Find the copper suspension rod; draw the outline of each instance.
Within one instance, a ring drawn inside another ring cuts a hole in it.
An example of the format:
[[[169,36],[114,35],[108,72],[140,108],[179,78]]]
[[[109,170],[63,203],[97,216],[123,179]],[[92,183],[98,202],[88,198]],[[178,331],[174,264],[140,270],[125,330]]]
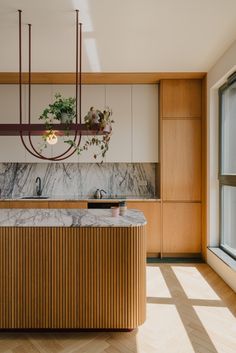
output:
[[[79,10],[76,10],[76,125],[78,122],[78,31],[79,15]]]
[[[18,10],[19,16],[19,108],[20,120],[20,124],[22,124],[22,43],[21,26],[21,15],[22,11],[20,10]]]
[[[21,31],[22,29],[22,25],[21,16],[22,10],[18,10],[19,16],[19,112],[20,116],[19,118],[20,122],[20,126],[22,126],[22,35]],[[28,152],[32,154],[36,157],[38,157],[38,156],[33,154],[30,150],[25,143],[23,136],[23,132],[21,128],[20,130],[20,136],[22,143]]]
[[[79,82],[79,93],[80,99],[79,120],[81,125],[81,71],[81,47],[82,40],[81,25],[78,18],[79,10],[76,10],[76,120],[75,129],[74,142],[76,141],[78,132],[78,110],[77,106],[78,98],[78,80]],[[27,151],[32,155],[37,158],[45,160],[56,161],[60,161],[68,158],[76,152],[75,148],[71,153],[67,154],[74,146],[70,146],[64,153],[54,157],[46,157],[40,154],[35,148],[32,141],[30,130],[28,133],[29,142],[33,151],[27,146],[24,140],[22,128],[20,128],[20,136],[22,143]],[[18,10],[19,14],[19,94],[20,126],[22,126],[22,25],[21,16],[22,10]],[[31,121],[31,24],[29,24],[29,65],[28,88],[28,100],[29,98],[28,107],[28,123],[30,127]],[[80,25],[80,56],[78,54],[78,28]],[[80,131],[77,147],[80,145],[82,135]],[[78,64],[78,58],[80,57],[80,67]],[[79,81],[78,78],[78,65],[79,67]]]
[[[32,25],[30,24],[28,24],[29,34],[29,67],[28,90],[28,122],[30,125],[31,121],[31,29]]]
[[[81,115],[82,108],[82,88],[81,90],[82,82],[82,23],[79,23],[80,29],[80,59],[79,64],[80,62],[79,73],[79,104],[80,102],[79,109],[79,121],[81,125],[82,116]]]
[[[30,24],[28,24],[28,32],[29,36],[28,41],[28,47],[29,45],[28,52],[29,56],[28,61],[28,123],[30,126],[31,122],[31,29],[32,25]],[[35,153],[34,155],[30,149],[30,151],[27,149],[30,153],[38,158],[43,159],[45,159],[46,158],[37,151],[34,146],[33,143],[31,136],[31,132],[29,130],[28,135],[29,142],[31,147]]]

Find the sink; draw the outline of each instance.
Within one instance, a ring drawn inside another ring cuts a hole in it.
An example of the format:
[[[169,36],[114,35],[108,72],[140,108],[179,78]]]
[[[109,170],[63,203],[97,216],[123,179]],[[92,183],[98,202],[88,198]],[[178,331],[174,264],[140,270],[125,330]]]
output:
[[[47,199],[50,197],[46,196],[24,196],[26,197],[21,197],[21,199]]]

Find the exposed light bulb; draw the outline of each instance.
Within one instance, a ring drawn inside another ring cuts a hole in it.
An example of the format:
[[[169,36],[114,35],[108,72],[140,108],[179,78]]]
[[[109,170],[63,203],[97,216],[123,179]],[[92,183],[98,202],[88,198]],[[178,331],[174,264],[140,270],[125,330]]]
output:
[[[47,143],[51,145],[55,145],[58,141],[58,139],[54,131],[52,131],[47,137],[46,139]]]

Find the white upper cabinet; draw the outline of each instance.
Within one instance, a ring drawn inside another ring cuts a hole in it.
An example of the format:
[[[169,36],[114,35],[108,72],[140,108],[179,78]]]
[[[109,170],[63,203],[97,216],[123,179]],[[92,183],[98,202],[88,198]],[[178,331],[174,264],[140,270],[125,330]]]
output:
[[[158,85],[150,85],[133,85],[132,88],[132,143],[133,147],[132,156],[132,162],[158,162],[158,127],[159,123],[158,114]]]
[[[158,104],[158,85],[147,85],[106,85],[106,104],[112,109],[115,122],[113,128],[109,150],[107,153],[106,162],[158,162]]]
[[[44,123],[39,118],[45,108],[51,103],[53,98],[52,89],[52,85],[31,85],[31,123]],[[24,115],[24,123],[28,123],[28,87],[24,86],[25,91],[23,97],[22,103]],[[36,136],[32,136],[31,140],[36,150],[39,151],[41,150],[44,144],[42,137]],[[38,163],[45,162],[45,160],[37,158],[32,155],[27,151],[25,151],[25,162],[29,163],[33,162],[34,163]],[[47,157],[52,157],[52,148],[48,144],[46,148],[42,150],[42,154]],[[25,140],[28,146],[29,145],[28,141],[28,137],[26,135]]]
[[[132,128],[131,105],[131,85],[106,85],[106,105],[111,108],[113,113],[112,116],[115,122],[113,125],[113,129],[111,139],[109,145],[109,149],[106,156],[106,162],[131,162],[132,158]]]
[[[114,120],[113,129],[108,151],[104,162],[158,162],[158,85],[146,84],[148,85],[82,85],[82,122],[85,115],[92,106],[96,109],[102,110],[106,107],[112,108],[113,113],[112,117]],[[54,99],[55,93],[59,92],[65,97],[75,96],[75,85],[32,85],[31,102],[31,119],[32,123],[40,123],[39,117],[43,111]],[[23,146],[19,136],[14,137],[0,136],[0,162],[46,162],[33,156],[27,152]],[[19,123],[19,94],[17,85],[0,85],[0,98],[1,112],[0,123]],[[94,147],[78,155],[76,151],[71,157],[65,160],[65,162],[89,162],[96,163],[102,158],[94,159],[93,155],[100,150]],[[58,143],[43,150],[43,154],[50,157],[64,152],[69,146],[60,138]],[[23,122],[28,122],[28,87],[23,85]],[[42,138],[34,136],[32,139],[37,150],[43,142]],[[81,140],[82,147],[88,136],[83,136]]]
[[[96,109],[103,110],[105,106],[105,86],[103,85],[83,85],[82,88],[82,113],[81,111],[82,118],[82,122],[84,122],[84,118],[87,113],[92,106]],[[93,146],[90,147],[88,151],[84,151],[78,156],[78,160],[79,162],[83,162],[96,163],[97,161],[93,156],[97,151],[98,149]],[[91,137],[87,136],[82,136],[80,145],[83,146],[87,139]]]
[[[2,124],[13,124],[19,122],[19,102],[18,104],[19,90],[17,85],[0,85],[0,105],[1,109],[0,122]],[[21,139],[20,141],[20,136],[0,136],[0,162],[25,162],[25,157],[26,151],[22,144]],[[23,86],[23,94],[25,89]],[[25,114],[23,111],[23,117]]]

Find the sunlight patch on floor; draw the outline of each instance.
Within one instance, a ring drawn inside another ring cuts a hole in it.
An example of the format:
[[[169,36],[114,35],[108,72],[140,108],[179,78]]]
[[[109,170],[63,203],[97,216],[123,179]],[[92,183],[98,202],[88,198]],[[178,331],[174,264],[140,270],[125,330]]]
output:
[[[175,306],[174,305],[160,304],[147,304],[147,320],[143,325],[139,327],[136,339],[137,349],[137,353],[162,353],[166,352],[177,353],[195,353],[193,349],[181,319],[180,318]]]
[[[236,319],[233,315],[228,308],[203,306],[194,306],[194,310],[195,310],[201,322],[215,346],[218,353],[236,353]]]
[[[194,267],[188,266],[190,267],[180,266],[171,266],[186,295],[189,299],[194,299],[217,300],[221,300],[203,277],[199,271]]]
[[[171,295],[159,267],[151,266],[147,266],[146,270],[147,280],[147,297],[154,297],[171,298]]]

